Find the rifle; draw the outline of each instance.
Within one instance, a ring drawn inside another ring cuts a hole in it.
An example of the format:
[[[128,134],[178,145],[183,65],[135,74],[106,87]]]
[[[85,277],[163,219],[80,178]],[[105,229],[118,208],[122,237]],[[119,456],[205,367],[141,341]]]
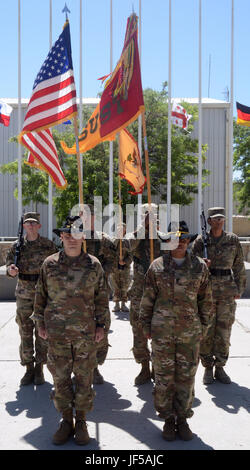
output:
[[[207,258],[207,247],[208,243],[207,226],[206,220],[203,207],[202,206],[202,211],[200,217],[200,221],[202,233],[202,238],[204,246],[204,258]]]
[[[18,234],[17,232],[18,239],[17,241],[15,254],[14,261],[14,265],[18,267],[20,255],[21,248],[23,244],[24,240],[23,233],[23,216],[22,216],[18,226]]]

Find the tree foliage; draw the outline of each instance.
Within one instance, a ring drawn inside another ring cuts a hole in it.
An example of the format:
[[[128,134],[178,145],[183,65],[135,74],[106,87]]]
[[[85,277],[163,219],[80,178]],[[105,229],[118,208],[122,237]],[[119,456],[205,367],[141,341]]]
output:
[[[250,190],[250,128],[236,124],[234,121],[234,170],[237,171],[237,177],[235,183],[235,194],[236,198],[239,203],[239,209],[240,213],[244,208],[249,214],[250,210]]]

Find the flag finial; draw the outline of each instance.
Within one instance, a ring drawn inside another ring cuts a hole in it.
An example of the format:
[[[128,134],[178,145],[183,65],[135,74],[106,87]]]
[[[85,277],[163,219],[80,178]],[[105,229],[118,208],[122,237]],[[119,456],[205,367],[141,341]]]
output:
[[[64,13],[65,11],[66,17],[66,22],[68,19],[68,13],[70,13],[70,10],[68,8],[66,2],[64,8],[62,11]]]

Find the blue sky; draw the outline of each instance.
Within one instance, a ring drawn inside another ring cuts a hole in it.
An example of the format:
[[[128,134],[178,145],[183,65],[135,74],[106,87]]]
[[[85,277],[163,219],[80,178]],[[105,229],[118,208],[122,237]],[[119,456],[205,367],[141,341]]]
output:
[[[211,68],[209,97],[217,99],[225,99],[224,91],[230,87],[231,41],[231,0],[202,0],[202,97],[208,97],[209,57],[211,55]],[[199,0],[172,0],[172,97],[198,97],[198,50]],[[110,0],[82,0],[83,12],[83,97],[96,97],[102,90],[101,83],[96,79],[110,72]],[[142,49],[141,64],[143,88],[150,87],[159,91],[164,81],[168,79],[168,0],[142,0]],[[21,0],[22,68],[22,95],[25,99],[30,97],[35,78],[49,50],[49,0]],[[0,75],[0,98],[15,98],[18,94],[18,0],[0,0],[1,10],[1,46],[0,53],[2,73]],[[250,90],[248,77],[250,76],[250,53],[248,37],[250,10],[250,0],[235,0],[235,20],[234,99],[250,107]],[[139,14],[139,0],[113,0],[113,68],[119,58],[124,40],[127,18],[131,13],[133,7],[135,12]],[[67,4],[71,12],[69,16],[71,31],[72,53],[77,90],[79,95],[79,0],[67,0]],[[66,0],[53,0],[53,27],[52,36],[54,42],[61,32],[65,17],[62,11]]]

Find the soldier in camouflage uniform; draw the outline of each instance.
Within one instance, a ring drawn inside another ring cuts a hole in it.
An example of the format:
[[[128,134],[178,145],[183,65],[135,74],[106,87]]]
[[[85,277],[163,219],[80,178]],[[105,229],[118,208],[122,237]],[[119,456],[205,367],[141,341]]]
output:
[[[149,227],[149,213],[145,212],[145,238],[140,238],[141,234],[144,230],[144,225],[139,226],[138,230],[132,234],[136,237],[134,240],[132,236],[126,235],[129,239],[131,248],[131,252],[133,256],[133,282],[129,294],[131,302],[130,309],[130,322],[132,327],[133,337],[133,351],[134,357],[137,363],[141,364],[141,370],[139,374],[135,379],[135,385],[141,385],[149,381],[153,378],[153,372],[150,371],[150,358],[151,354],[148,346],[148,342],[143,333],[139,319],[140,304],[143,293],[145,275],[150,265],[150,250]],[[160,240],[156,238],[153,241],[154,258],[158,258],[161,254],[160,245],[161,244]],[[147,210],[149,204],[144,204],[143,207]],[[156,209],[157,205],[151,204],[152,208]],[[156,221],[154,217],[152,219],[156,226]]]
[[[155,374],[154,404],[161,417],[165,419],[163,431],[163,438],[167,440],[174,440],[176,436],[176,426],[180,438],[184,440],[191,440],[193,435],[187,423],[186,419],[193,415],[192,406],[194,394],[194,382],[199,360],[199,348],[201,337],[205,335],[210,319],[210,314],[212,306],[212,296],[208,268],[203,260],[187,252],[188,244],[196,235],[190,235],[185,221],[181,221],[179,230],[176,234],[179,238],[178,247],[171,251],[167,251],[164,255],[153,261],[146,275],[146,281],[140,309],[140,321],[146,338],[152,338],[152,358]]]
[[[107,291],[102,267],[97,258],[82,251],[83,233],[77,233],[77,239],[72,231],[77,217],[68,217],[64,227],[53,232],[62,234],[63,250],[47,258],[42,265],[40,277],[37,285],[33,318],[36,323],[40,335],[48,340],[48,360],[47,365],[53,377],[55,391],[53,399],[56,409],[61,413],[63,419],[58,430],[53,437],[53,443],[58,445],[65,443],[74,432],[77,445],[86,445],[90,440],[86,425],[86,413],[92,409],[94,394],[92,385],[93,377],[93,371],[96,366],[96,354],[97,344],[104,339],[104,329],[109,327],[109,315]],[[75,380],[75,390],[70,376],[73,372]],[[73,408],[75,408],[75,428],[73,422]],[[82,225],[78,228],[82,231]]]
[[[95,216],[94,213],[94,208],[91,204],[89,206],[91,213],[91,238],[86,239],[87,252],[92,255],[96,257],[100,262],[104,271],[105,281],[107,289],[107,294],[109,299],[109,289],[110,291],[108,280],[109,276],[112,271],[114,265],[116,254],[116,249],[110,237],[106,233],[102,232],[96,232],[94,229]],[[105,330],[105,334],[103,340],[98,344],[97,351],[97,366],[94,371],[93,382],[95,384],[103,384],[103,377],[100,373],[98,367],[103,364],[106,358],[108,351],[109,346],[108,339],[108,334],[109,326]],[[108,320],[111,322],[111,319]]]
[[[17,242],[14,243],[8,252],[6,260],[7,275],[13,277],[18,276],[16,291],[16,304],[17,308],[16,317],[16,321],[19,327],[20,338],[21,340],[19,351],[20,353],[21,365],[26,366],[26,372],[21,381],[20,385],[27,385],[33,382],[37,385],[44,384],[43,366],[46,362],[47,352],[47,343],[38,334],[30,317],[31,317],[33,310],[35,294],[35,288],[39,275],[40,268],[45,258],[51,254],[56,252],[57,249],[53,242],[44,237],[41,237],[38,232],[41,227],[40,220],[40,215],[37,213],[30,212],[23,215],[23,226],[26,232],[23,245],[21,249],[18,267],[14,265],[16,246]],[[33,337],[35,331],[35,344]]]
[[[113,311],[118,313],[120,310],[124,312],[130,312],[126,305],[128,299],[128,295],[127,295],[130,283],[130,266],[132,262],[132,256],[130,252],[130,244],[128,240],[119,238],[112,240],[116,248],[116,259],[113,268],[112,272],[109,278],[113,293],[113,300],[115,304]],[[119,234],[119,230],[122,230],[122,237],[124,237],[126,233],[126,224],[123,223],[121,228],[118,226],[118,236]],[[122,245],[122,259],[120,259],[120,241]]]
[[[236,299],[240,297],[244,291],[246,283],[246,276],[242,249],[238,238],[235,234],[226,232],[223,229],[225,218],[225,209],[221,207],[208,208],[208,222],[211,227],[210,233],[208,235],[207,247],[208,257],[206,260],[210,270],[213,296],[213,320],[209,328],[206,339],[202,343],[200,353],[201,361],[205,369],[203,380],[203,384],[210,384],[214,381],[213,370],[215,365],[215,378],[224,384],[229,384],[231,380],[224,370],[229,354],[230,339],[232,326],[235,319]],[[192,248],[194,254],[203,257],[204,249],[203,239],[200,235],[195,241]]]

